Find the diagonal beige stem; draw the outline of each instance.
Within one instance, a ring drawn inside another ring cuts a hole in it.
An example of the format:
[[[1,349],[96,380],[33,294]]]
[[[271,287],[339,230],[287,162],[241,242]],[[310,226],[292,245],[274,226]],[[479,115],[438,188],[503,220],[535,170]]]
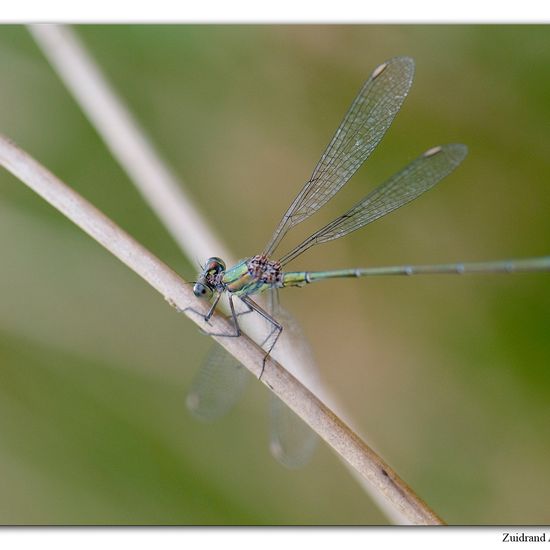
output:
[[[206,312],[208,306],[195,298],[189,286],[175,273],[96,208],[5,137],[0,135],[0,163],[8,170],[97,241],[160,292],[169,303],[186,314],[204,330],[225,333],[230,332],[230,324],[222,315],[214,315],[210,324],[206,324],[201,316]],[[442,520],[411,490],[405,482],[337,416],[313,394],[277,362],[269,358],[261,381],[296,413],[374,488],[390,506],[414,524],[443,524]],[[241,338],[217,338],[218,343],[234,356],[256,376],[260,373],[264,351],[244,334]]]
[[[70,28],[59,25],[42,24],[29,26],[30,31],[76,98],[84,112],[149,205],[157,214],[181,248],[187,252],[189,258],[200,258],[212,256],[220,256],[230,260],[227,250],[205,221],[198,207],[163,160],[132,115],[116,95],[98,67],[82,46]]]

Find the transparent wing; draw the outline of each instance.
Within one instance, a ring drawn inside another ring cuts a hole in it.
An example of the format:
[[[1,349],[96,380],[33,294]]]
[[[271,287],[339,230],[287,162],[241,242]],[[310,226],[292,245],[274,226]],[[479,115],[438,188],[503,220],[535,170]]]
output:
[[[427,151],[370,193],[362,200],[344,214],[322,228],[308,238],[281,259],[281,264],[285,265],[314,245],[330,241],[344,236],[364,226],[410,202],[434,186],[457,167],[467,155],[467,146],[460,144],[448,144],[441,146],[435,147]]]
[[[194,416],[205,421],[212,421],[225,415],[236,403],[241,396],[248,380],[248,371],[234,357],[229,354],[220,346],[215,343],[211,349],[203,365],[194,379],[186,399],[186,405]]]
[[[270,451],[277,461],[288,468],[295,469],[302,467],[309,463],[316,449],[318,442],[318,438],[314,432],[280,400],[274,396],[271,399],[271,408],[270,412],[271,426]]]
[[[304,466],[310,461],[318,442],[318,437],[307,425],[278,398],[272,394],[270,410],[270,450],[273,456],[283,465],[290,468],[298,468]],[[276,358],[279,353],[284,352],[284,348],[292,343],[292,351],[301,370],[292,374],[312,388],[318,383],[318,375],[314,364],[311,350],[296,320],[285,310],[280,307],[275,299],[276,290],[273,290],[270,308],[275,317],[285,328],[273,352]]]
[[[414,61],[407,57],[396,57],[384,63],[375,69],[359,92],[313,172],[311,177],[288,209],[264,251],[265,255],[270,256],[287,231],[314,213],[333,197],[337,192],[353,175],[374,150],[386,132],[399,110],[411,86],[414,72]]]
[[[241,396],[249,378],[248,370],[216,343],[211,349],[203,365],[193,381],[186,400],[187,407],[194,416],[204,421],[212,421],[224,415],[234,406]],[[300,467],[309,462],[317,444],[317,437],[308,426],[276,397],[272,394],[270,412],[270,450],[274,457],[283,465],[290,468]],[[309,384],[310,388],[316,381],[316,372],[312,362],[312,354],[296,322],[289,313],[279,307],[276,298],[276,288],[270,293],[272,298],[268,309],[276,314],[277,320],[281,320],[285,329],[275,349],[280,352],[294,340],[293,353],[297,354],[297,362],[305,371],[292,373]]]

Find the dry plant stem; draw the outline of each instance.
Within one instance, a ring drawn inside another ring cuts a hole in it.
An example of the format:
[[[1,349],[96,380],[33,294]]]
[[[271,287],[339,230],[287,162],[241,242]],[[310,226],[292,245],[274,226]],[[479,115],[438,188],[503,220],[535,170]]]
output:
[[[99,68],[70,27],[55,25],[33,25],[28,28],[47,57],[107,145],[110,150],[187,256],[192,259],[220,256],[232,264],[232,257],[203,219],[187,194],[182,191],[182,187],[145,135],[137,122],[111,87]],[[342,409],[327,389],[308,377],[293,353],[282,353],[280,358],[287,368],[299,375],[304,382],[334,408]],[[411,523],[408,518],[391,505],[367,482],[351,468],[356,479],[384,513],[396,524]],[[241,322],[246,331],[258,339],[257,326],[244,317]]]
[[[191,313],[187,308],[193,308],[204,314],[208,306],[195,298],[190,287],[180,277],[87,201],[57,178],[8,139],[0,135],[0,163],[8,170],[97,241],[160,292],[171,305],[183,311],[204,330],[226,333],[230,333],[231,327],[228,320],[220,315],[214,315],[209,326],[199,314]],[[381,493],[391,506],[403,514],[412,524],[443,524],[441,520],[354,432],[304,386],[279,364],[270,358],[267,362],[262,381],[321,437],[330,445],[374,487]],[[217,338],[218,343],[234,356],[256,376],[260,373],[264,351],[245,335],[238,338]]]
[[[197,207],[183,189],[125,106],[118,98],[69,27],[45,24],[28,26],[30,31],[64,81],[111,151],[151,207],[167,227],[170,233],[191,259],[200,259],[212,256],[219,256],[230,259],[226,249],[205,222]]]

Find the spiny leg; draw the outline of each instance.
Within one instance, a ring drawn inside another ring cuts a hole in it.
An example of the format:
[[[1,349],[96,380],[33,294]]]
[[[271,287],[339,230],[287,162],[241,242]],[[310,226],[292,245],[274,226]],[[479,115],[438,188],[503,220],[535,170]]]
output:
[[[228,294],[228,299],[230,307],[235,333],[233,334],[202,331],[205,334],[209,336],[228,337],[240,337],[242,333],[238,321],[238,316],[235,311],[233,300],[233,295]],[[221,297],[221,293],[218,293],[214,301],[207,314],[205,315],[191,307],[185,308],[182,312],[193,312],[199,316],[208,323],[213,314],[216,307]]]
[[[262,347],[267,344],[271,337],[275,334],[273,341],[267,348],[266,353],[262,362],[262,369],[259,378],[260,380],[264,372],[266,361],[278,340],[284,327],[280,324],[270,315],[257,304],[247,296],[243,296],[241,299],[250,309],[256,312],[267,321],[272,327],[269,333],[260,346]]]
[[[247,311],[243,311],[236,313],[236,317],[242,316],[248,314],[249,314],[255,311],[250,305],[243,300],[241,298],[241,304],[242,302],[247,309],[245,310]]]
[[[221,297],[221,293],[218,293],[215,299],[212,304],[210,309],[204,318],[206,322],[210,322],[209,321],[214,312],[217,305],[218,304]]]
[[[268,347],[265,355],[262,362],[262,367],[259,379],[262,377],[267,359],[281,335],[283,328],[275,319],[247,296],[241,297],[241,300],[248,309],[247,311],[236,313],[233,301],[233,295],[228,293],[228,298],[233,322],[235,330],[234,334],[221,333],[202,331],[205,335],[223,337],[240,337],[242,333],[238,320],[238,316],[253,312],[257,313],[267,321],[272,327],[269,333],[260,345],[263,348],[275,334],[272,342]],[[214,300],[209,310],[206,315],[191,307],[184,309],[183,312],[193,312],[208,322],[214,312],[221,297],[221,293],[219,293]]]

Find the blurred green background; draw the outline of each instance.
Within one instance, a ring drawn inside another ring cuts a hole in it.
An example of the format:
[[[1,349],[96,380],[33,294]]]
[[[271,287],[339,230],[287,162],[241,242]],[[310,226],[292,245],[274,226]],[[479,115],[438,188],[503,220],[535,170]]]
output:
[[[359,87],[376,65],[394,55],[412,55],[418,64],[412,92],[381,146],[343,191],[287,243],[343,212],[376,184],[432,145],[456,141],[467,143],[471,154],[457,171],[419,201],[349,237],[308,252],[292,266],[317,269],[408,263],[471,261],[550,254],[550,28],[543,26],[409,26],[78,26],[78,33],[213,225],[239,258],[260,252],[282,214],[307,177]],[[251,383],[245,397],[228,417],[212,425],[199,424],[185,411],[184,394],[209,347],[209,340],[133,273],[5,171],[0,172],[0,524],[383,524],[388,522],[323,443],[308,468],[293,471],[282,468],[268,454],[267,390]],[[311,342],[324,380],[353,417],[357,427],[393,467],[449,524],[550,523],[550,280],[547,273],[331,281],[281,293],[284,305],[297,316]],[[202,258],[184,258],[90,126],[23,26],[0,27],[0,131],[12,138],[186,278],[192,279]]]

